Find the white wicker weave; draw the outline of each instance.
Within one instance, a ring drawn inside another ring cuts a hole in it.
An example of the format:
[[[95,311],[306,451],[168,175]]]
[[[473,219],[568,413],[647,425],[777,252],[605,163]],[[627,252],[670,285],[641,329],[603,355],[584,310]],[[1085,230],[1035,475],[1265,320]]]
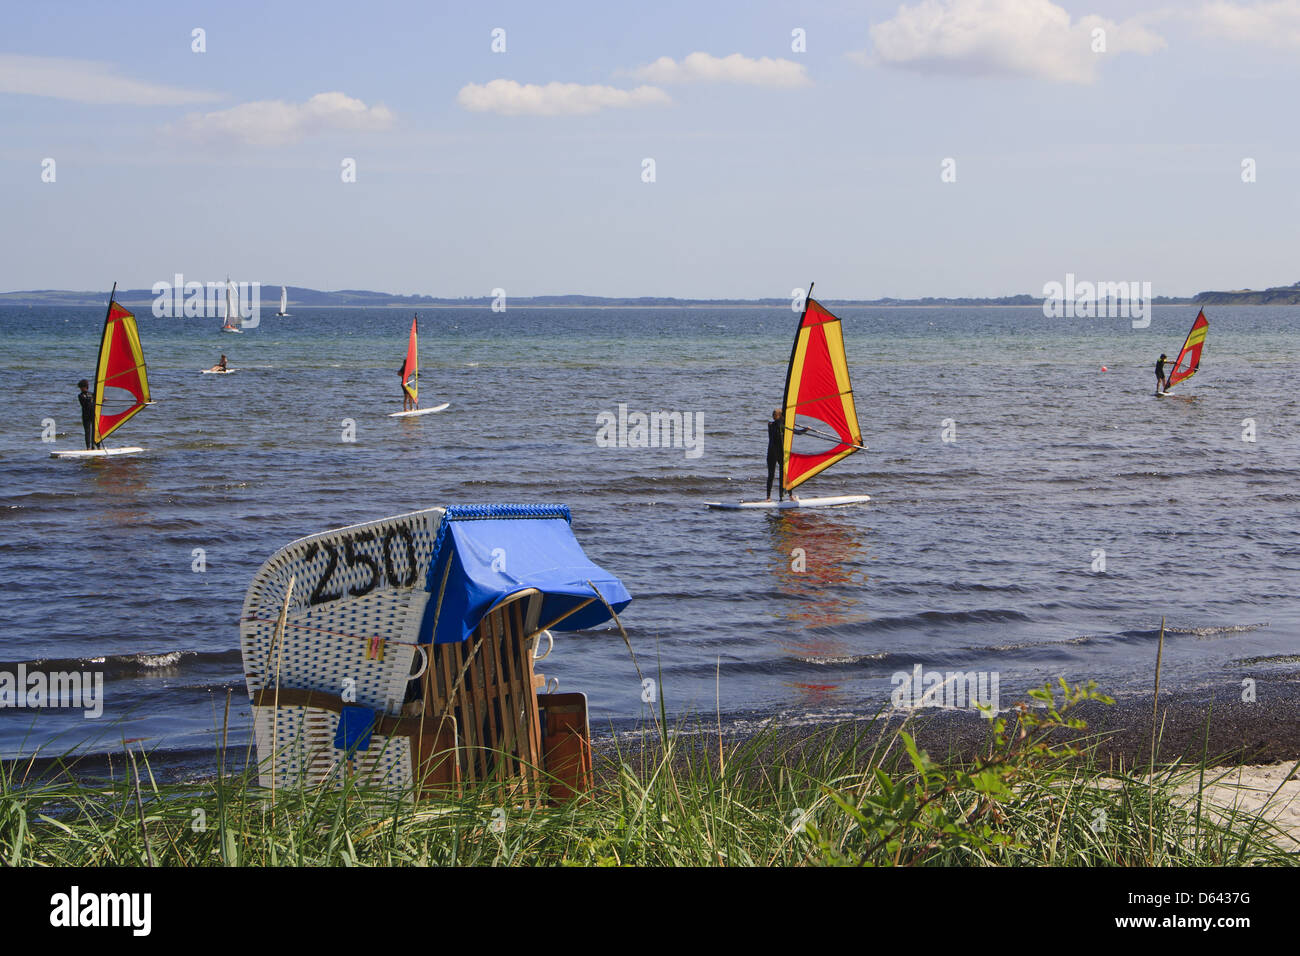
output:
[[[324,692],[388,715],[399,714],[411,671],[419,627],[429,597],[426,578],[443,509],[434,508],[308,536],[279,549],[258,571],[246,595],[240,626],[240,641],[249,696],[277,687]],[[255,730],[262,782],[269,785],[273,756],[277,785],[318,782],[347,755],[333,746],[339,715],[316,707],[282,707],[277,719],[271,707],[255,707]],[[404,738],[382,738],[376,734],[368,749],[351,756],[352,769],[380,785],[407,786],[412,778],[410,743]],[[276,626],[291,576],[295,579],[282,642],[275,644]],[[382,653],[376,653],[375,640],[382,641]]]
[[[412,778],[411,740],[405,736],[385,737],[375,734],[366,750],[354,752],[350,757],[333,746],[340,714],[314,707],[281,705],[277,720],[274,707],[254,707],[254,728],[260,762],[260,782],[264,787],[271,784],[271,754],[274,754],[275,783],[277,787],[313,786],[321,784],[333,773],[336,782],[341,782],[345,774],[364,777],[369,784],[400,790],[409,790]],[[346,771],[340,765],[346,759],[348,765]]]

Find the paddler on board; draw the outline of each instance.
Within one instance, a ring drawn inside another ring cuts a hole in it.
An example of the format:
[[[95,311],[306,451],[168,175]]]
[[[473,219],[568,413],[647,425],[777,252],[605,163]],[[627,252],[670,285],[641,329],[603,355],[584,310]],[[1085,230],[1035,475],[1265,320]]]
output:
[[[83,379],[77,383],[79,390],[78,398],[81,409],[82,422],[84,431],[86,449],[88,450],[99,447],[94,441],[94,398],[89,392],[89,380]]]
[[[783,474],[784,464],[784,426],[782,409],[778,408],[772,412],[772,421],[768,423],[767,472],[767,483],[766,500],[770,502],[772,481],[775,473],[778,480],[778,489],[780,500],[784,500],[784,478]],[[805,427],[794,427],[793,434],[803,434],[809,430]],[[792,491],[791,500],[797,500],[797,496]]]
[[[1164,370],[1164,366],[1167,360],[1167,355],[1162,352],[1155,366],[1155,373],[1157,380],[1156,392],[1168,391],[1168,377]]]
[[[222,354],[218,363],[207,371],[214,372],[224,372],[228,371],[227,364],[227,357],[223,354]]]

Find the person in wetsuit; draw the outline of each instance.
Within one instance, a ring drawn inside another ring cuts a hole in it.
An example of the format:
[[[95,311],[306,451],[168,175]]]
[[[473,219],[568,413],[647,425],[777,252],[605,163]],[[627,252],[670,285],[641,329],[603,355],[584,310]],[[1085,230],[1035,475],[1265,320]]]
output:
[[[86,450],[101,447],[94,442],[94,397],[89,391],[89,382],[85,378],[78,382],[79,393],[78,398],[81,408],[82,420],[85,438]]]
[[[1164,366],[1167,359],[1167,355],[1162,353],[1155,365],[1155,373],[1157,380],[1157,384],[1156,389],[1157,393],[1168,390],[1167,378],[1164,370]]]
[[[766,500],[771,501],[771,487],[774,474],[778,479],[778,489],[780,500],[784,500],[783,475],[783,435],[784,429],[783,412],[780,408],[773,410],[772,419],[767,425],[768,433],[767,464],[768,471]],[[793,428],[795,435],[807,432],[807,428]],[[793,501],[796,497],[792,492],[791,497]]]

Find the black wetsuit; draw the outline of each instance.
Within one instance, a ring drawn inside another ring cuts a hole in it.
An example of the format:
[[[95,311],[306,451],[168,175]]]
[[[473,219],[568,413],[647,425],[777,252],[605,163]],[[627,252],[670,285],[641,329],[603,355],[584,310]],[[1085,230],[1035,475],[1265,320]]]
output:
[[[1157,389],[1158,391],[1165,385],[1165,373],[1164,371],[1165,359],[1161,358],[1156,363],[1155,368],[1155,372],[1157,379]]]
[[[94,396],[88,392],[79,392],[78,397],[81,406],[82,420],[85,438],[86,448],[91,449],[95,447],[94,438]]]
[[[773,420],[768,422],[768,433],[767,466],[768,472],[766,497],[770,500],[771,488],[774,475],[778,478],[778,491],[783,501],[783,421]]]

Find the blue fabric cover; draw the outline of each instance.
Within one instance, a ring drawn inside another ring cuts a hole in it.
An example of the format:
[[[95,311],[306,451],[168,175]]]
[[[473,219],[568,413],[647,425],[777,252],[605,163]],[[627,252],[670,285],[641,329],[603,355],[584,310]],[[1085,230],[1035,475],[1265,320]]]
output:
[[[376,712],[369,708],[353,705],[344,705],[341,711],[334,742],[334,747],[345,752],[364,751],[368,749],[376,721]]]
[[[466,640],[489,610],[511,594],[533,587],[544,594],[538,626],[546,624],[593,596],[596,601],[554,626],[558,631],[591,628],[610,619],[610,614],[588,584],[589,579],[618,613],[632,600],[622,582],[587,559],[572,532],[567,506],[484,505],[448,507],[438,532],[426,585],[430,595],[420,630],[419,643],[453,643]],[[451,565],[440,612],[438,598],[448,561]]]

